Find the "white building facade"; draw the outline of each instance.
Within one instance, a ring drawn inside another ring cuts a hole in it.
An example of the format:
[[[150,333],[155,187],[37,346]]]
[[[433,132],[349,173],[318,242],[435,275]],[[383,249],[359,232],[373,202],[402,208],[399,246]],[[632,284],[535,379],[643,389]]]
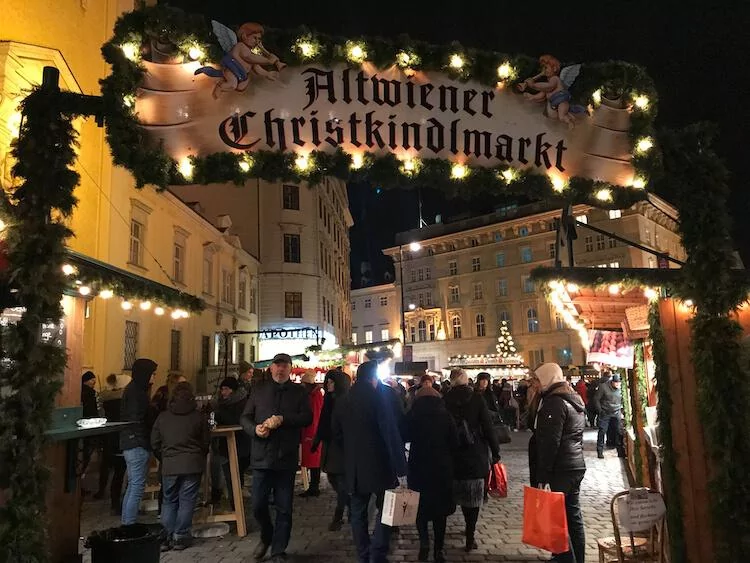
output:
[[[383,342],[396,338],[400,338],[400,292],[394,283],[356,289],[351,291],[351,340],[352,344],[367,344],[377,342]]]

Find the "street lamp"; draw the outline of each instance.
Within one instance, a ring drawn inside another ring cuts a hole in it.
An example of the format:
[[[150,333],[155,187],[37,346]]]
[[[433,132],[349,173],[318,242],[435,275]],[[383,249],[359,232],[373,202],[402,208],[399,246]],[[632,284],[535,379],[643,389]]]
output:
[[[400,304],[402,340],[405,345],[406,343],[406,334],[405,311],[406,305],[404,295],[404,284],[403,269],[404,255],[403,253],[404,245],[399,245],[399,252],[400,260],[399,258],[400,276],[401,304]],[[422,247],[419,242],[414,241],[408,245],[410,252],[418,252]],[[412,303],[409,307],[410,311],[416,308]]]
[[[416,309],[416,305],[414,303],[410,303],[408,307],[410,311],[414,311]]]

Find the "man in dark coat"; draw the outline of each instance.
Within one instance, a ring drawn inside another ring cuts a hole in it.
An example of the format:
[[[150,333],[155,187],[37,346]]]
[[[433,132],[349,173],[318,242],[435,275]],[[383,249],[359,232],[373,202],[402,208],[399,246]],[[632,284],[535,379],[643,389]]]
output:
[[[585,407],[580,396],[565,379],[559,364],[545,363],[536,370],[542,392],[541,399],[536,415],[535,433],[537,462],[536,467],[536,476],[540,489],[548,485],[554,491],[564,493],[569,537],[570,550],[566,553],[556,555],[554,560],[563,563],[584,563],[586,547],[584,525],[579,498],[580,486],[585,474],[585,464],[583,452],[583,434],[585,426]]]
[[[261,541],[254,554],[257,560],[263,559],[270,546],[274,563],[280,563],[286,559],[286,549],[291,535],[294,485],[295,477],[299,462],[299,447],[302,429],[313,422],[307,392],[302,386],[290,381],[292,361],[288,354],[276,354],[271,365],[272,379],[253,387],[240,422],[252,439],[250,466],[253,470],[252,497],[253,513],[261,528]],[[272,524],[269,508],[269,499],[273,492],[277,520]]]
[[[103,436],[103,448],[102,463],[100,467],[99,482],[99,490],[94,496],[97,500],[105,497],[105,491],[109,478],[110,472],[113,474],[110,489],[111,514],[121,515],[121,497],[126,467],[119,444],[119,435],[114,433]],[[107,389],[101,395],[103,412],[109,422],[119,422],[121,418],[120,413],[123,393],[123,389],[118,386],[118,377],[114,374],[110,374],[107,378]]]
[[[240,384],[236,378],[228,377],[220,381],[219,394],[215,407],[215,421],[218,426],[235,426],[240,425],[240,421],[248,400],[248,396],[245,386]],[[241,487],[244,487],[245,473],[250,464],[251,438],[245,431],[239,431],[235,433]],[[231,507],[234,511],[234,498],[230,468],[227,439],[221,438],[217,442],[215,451],[223,459],[222,470],[224,475]]]
[[[132,380],[126,387],[123,393],[121,405],[121,420],[125,422],[134,422],[135,424],[120,433],[120,444],[126,464],[127,469],[128,483],[122,506],[122,525],[128,525],[136,523],[139,507],[144,493],[150,455],[150,435],[153,422],[149,414],[149,388],[158,365],[154,361],[144,358],[139,358],[133,363],[131,371]]]
[[[446,409],[439,392],[426,385],[417,392],[415,403],[406,417],[402,433],[405,440],[411,443],[408,465],[408,483],[410,489],[420,492],[417,526],[420,542],[418,561],[427,561],[429,553],[429,543],[428,522],[433,521],[434,543],[434,562],[441,563],[445,562],[444,543],[447,521],[447,517],[455,512],[455,504],[452,494],[454,474],[454,457],[458,444],[457,430],[453,419]]]
[[[379,384],[376,361],[362,363],[357,372],[357,380],[346,398],[337,405],[333,420],[334,436],[344,447],[346,480],[351,494],[350,517],[359,563],[385,563],[390,543],[391,528],[381,523],[382,510],[385,491],[396,486],[401,478],[404,482],[407,471],[404,447],[396,421],[402,414],[397,406],[399,400],[391,388]],[[371,539],[368,529],[368,506],[372,495],[376,498],[377,512],[374,533]]]
[[[82,384],[81,391],[82,418],[95,418],[99,417],[97,401],[97,395],[95,390],[96,380],[95,373],[88,371],[82,375],[81,380]],[[93,452],[97,449],[98,441],[95,437],[83,438],[83,447],[82,474],[85,474]]]
[[[163,501],[161,513],[161,523],[167,533],[162,551],[170,549],[181,550],[192,545],[191,527],[193,514],[199,491],[210,443],[210,432],[207,421],[198,409],[190,384],[186,382],[180,382],[174,389],[166,411],[160,414],[155,423],[151,435],[151,444],[154,452],[161,462]]]
[[[622,399],[620,387],[621,383],[619,375],[613,375],[609,382],[601,383],[594,397],[593,406],[598,415],[597,453],[599,458],[604,458],[603,452],[606,438],[610,445],[617,446],[619,455],[624,457],[624,451],[621,444],[622,440],[620,434]]]

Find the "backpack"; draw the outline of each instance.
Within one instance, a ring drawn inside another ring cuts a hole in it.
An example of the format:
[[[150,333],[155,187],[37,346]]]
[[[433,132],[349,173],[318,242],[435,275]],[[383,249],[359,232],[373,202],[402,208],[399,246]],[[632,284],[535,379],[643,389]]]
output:
[[[463,409],[464,405],[463,404],[459,415],[454,417],[457,428],[459,446],[463,448],[474,445],[477,441],[477,436],[471,429],[463,413]]]

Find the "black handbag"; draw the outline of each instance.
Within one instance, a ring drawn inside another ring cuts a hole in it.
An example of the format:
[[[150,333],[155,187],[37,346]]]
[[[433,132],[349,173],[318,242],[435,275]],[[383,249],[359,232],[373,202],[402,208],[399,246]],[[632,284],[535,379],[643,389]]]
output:
[[[512,442],[511,430],[509,426],[505,424],[501,423],[494,424],[494,429],[496,433],[499,444],[506,444]]]

